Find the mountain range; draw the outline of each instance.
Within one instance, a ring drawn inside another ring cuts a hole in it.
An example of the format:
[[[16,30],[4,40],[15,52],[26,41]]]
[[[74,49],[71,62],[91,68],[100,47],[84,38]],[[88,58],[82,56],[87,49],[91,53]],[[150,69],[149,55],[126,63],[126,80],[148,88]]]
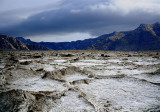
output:
[[[132,51],[136,51],[155,50],[160,50],[160,22],[156,22],[158,23],[150,24],[142,24],[137,28],[135,30],[122,32],[114,32],[109,34],[105,34],[100,36],[96,38],[87,39],[83,40],[74,41],[70,42],[34,42],[29,39],[25,39],[22,37],[17,37],[16,40],[17,44],[21,46],[17,48],[20,49],[25,50],[25,48],[31,50],[47,50],[51,49],[56,50],[84,50],[88,49],[95,50],[115,50]],[[10,45],[8,42],[7,46],[0,47],[1,49],[5,49],[6,48],[4,47],[13,48],[8,46]],[[16,43],[12,41],[11,41],[10,43]],[[14,48],[17,49],[16,45]],[[20,40],[21,42],[17,41]],[[4,36],[3,34],[2,38]],[[0,41],[1,44],[1,39]],[[0,37],[1,38],[1,34]]]

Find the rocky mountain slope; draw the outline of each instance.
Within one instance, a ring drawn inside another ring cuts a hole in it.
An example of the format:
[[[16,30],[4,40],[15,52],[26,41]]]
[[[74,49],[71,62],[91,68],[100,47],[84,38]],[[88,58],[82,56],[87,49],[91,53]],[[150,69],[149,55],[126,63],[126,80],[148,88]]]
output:
[[[124,50],[129,51],[148,50],[156,50],[160,49],[160,24],[158,21],[157,23],[150,25],[146,24],[142,24],[137,28],[135,30],[123,32],[114,32],[110,34],[105,34],[98,37],[84,40],[80,40],[71,42],[61,42],[57,43],[53,42],[42,42],[38,43],[27,40],[21,38],[21,41],[27,44],[30,43],[34,44],[38,44],[55,50],[66,50],[77,49],[75,50],[83,49],[87,49],[106,50]]]
[[[160,30],[160,23],[156,23],[152,25],[142,24],[139,27],[132,31],[124,32],[115,32],[110,35],[112,36],[103,35],[105,36],[99,39],[90,46],[91,49],[111,50],[126,50],[130,51],[135,50],[133,51],[144,50],[156,50],[160,49],[160,34],[159,36]]]
[[[0,50],[51,50],[48,48],[37,44],[33,44],[33,41],[32,43],[31,41],[32,44],[25,44],[18,39],[11,37],[8,36],[3,34],[0,34]]]
[[[18,40],[14,38],[1,34],[0,35],[0,49],[3,50],[1,49],[6,50],[29,50],[27,46],[25,44]]]

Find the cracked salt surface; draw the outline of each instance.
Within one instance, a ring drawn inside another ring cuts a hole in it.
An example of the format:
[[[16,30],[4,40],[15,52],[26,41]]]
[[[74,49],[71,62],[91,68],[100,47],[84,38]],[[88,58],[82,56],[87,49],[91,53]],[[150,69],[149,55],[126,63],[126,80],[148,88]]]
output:
[[[64,95],[66,96],[62,96],[60,102],[61,103],[57,106],[51,109],[50,112],[95,112],[93,107],[89,104],[88,103],[87,101],[76,92],[74,91],[69,91]]]
[[[160,59],[158,58],[151,58],[158,52],[143,52],[139,53],[135,52],[98,52],[79,51],[73,52],[63,51],[64,53],[69,54],[74,54],[74,57],[63,57],[56,55],[62,53],[54,51],[55,52],[47,51],[45,57],[37,59],[31,58],[26,55],[22,51],[23,56],[19,55],[20,62],[33,61],[26,65],[23,63],[9,63],[8,65],[15,66],[12,68],[8,68],[10,66],[2,67],[3,73],[2,75],[5,75],[4,82],[6,88],[0,90],[0,93],[6,89],[15,89],[27,91],[33,98],[28,97],[21,101],[25,101],[25,104],[31,104],[29,106],[25,106],[26,111],[33,111],[37,112],[37,104],[39,109],[48,112],[104,112],[108,111],[111,112],[122,112],[127,111],[140,112],[153,110],[154,111],[160,111],[160,73],[159,75]],[[28,54],[34,55],[35,52],[28,52]],[[110,56],[108,57],[104,57],[100,55],[103,54]],[[21,109],[20,105],[16,105],[17,108]],[[7,106],[0,102],[4,108]],[[83,52],[83,58],[80,57]],[[35,107],[36,108],[30,108],[30,106]],[[14,95],[9,96],[14,98]],[[78,60],[73,60],[78,58],[79,56]],[[28,102],[30,100],[33,102]],[[23,94],[21,94],[23,98]]]
[[[23,59],[19,60],[19,62],[31,61],[33,60],[30,59]]]
[[[148,75],[144,74],[140,74],[142,75],[137,75],[133,76],[133,77],[141,79],[144,79],[150,82],[155,83],[160,83],[160,75],[156,75],[150,76],[147,74]]]
[[[3,69],[5,66],[5,64],[0,64],[0,69]]]
[[[66,62],[66,60],[55,60],[51,63],[62,63]]]
[[[137,60],[135,58],[136,62],[133,62],[133,64],[142,65],[149,65],[160,64],[160,60],[152,58],[141,58]]]
[[[12,85],[10,86],[16,89],[19,89],[31,91],[53,91],[59,89],[57,90],[61,89],[64,89],[64,86],[61,84],[64,84],[57,81],[48,79],[42,79],[41,77],[37,76],[37,77],[21,78],[13,82],[11,82]]]
[[[112,65],[106,67],[109,69],[124,69],[125,67],[118,65],[114,65],[110,64]]]
[[[157,62],[151,61],[146,62],[142,61],[143,62],[134,62],[134,64],[141,65],[149,65],[160,64],[160,61],[155,61]]]
[[[83,75],[79,73],[75,73],[71,75],[67,75],[63,78],[67,81],[70,82],[77,80],[86,79],[89,77],[87,75]]]
[[[79,62],[88,63],[101,64],[106,64],[106,60],[82,60]]]
[[[98,76],[110,76],[115,75],[121,71],[115,70],[95,70],[97,69],[93,70],[95,69],[91,69],[89,70],[95,73],[93,74],[96,74]]]
[[[91,95],[89,96],[95,99],[95,102],[102,104],[100,105],[105,105],[107,100],[108,101],[109,101],[111,105],[108,107],[110,110],[111,111],[119,110],[120,111],[133,111],[140,112],[149,108],[147,107],[154,107],[159,106],[160,102],[160,87],[152,84],[134,79],[132,79],[123,78],[121,79],[115,80],[117,79],[105,79],[93,80],[89,85],[83,84],[79,84],[78,87],[82,89],[85,93]]]
[[[104,64],[96,63],[87,63],[81,62],[77,62],[75,63],[71,63],[72,66],[78,66],[82,67],[80,66],[85,67],[83,66],[88,67],[98,65],[102,65]]]
[[[55,67],[51,65],[46,65],[45,63],[44,67],[43,67],[45,71],[51,71],[55,70]]]
[[[6,63],[1,59],[0,60],[0,69],[3,69],[5,67]]]
[[[118,63],[123,62],[119,59],[108,59],[107,62]]]

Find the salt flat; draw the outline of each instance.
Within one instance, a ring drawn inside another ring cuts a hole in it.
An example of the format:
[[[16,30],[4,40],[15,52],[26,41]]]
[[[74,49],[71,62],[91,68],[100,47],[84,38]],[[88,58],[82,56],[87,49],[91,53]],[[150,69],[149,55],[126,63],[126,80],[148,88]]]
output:
[[[0,51],[0,100],[0,111],[5,112],[15,111],[24,112],[94,112],[140,112],[144,112],[149,111],[160,112],[160,51],[131,52],[111,51]]]

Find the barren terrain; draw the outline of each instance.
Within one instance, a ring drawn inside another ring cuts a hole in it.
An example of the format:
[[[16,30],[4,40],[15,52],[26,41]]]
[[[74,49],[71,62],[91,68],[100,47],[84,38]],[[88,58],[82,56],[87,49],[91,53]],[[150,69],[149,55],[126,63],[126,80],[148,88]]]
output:
[[[147,112],[145,111],[152,112],[150,111],[159,112],[160,110],[160,51],[131,52],[109,51],[0,51],[0,112],[62,112],[128,112]]]

